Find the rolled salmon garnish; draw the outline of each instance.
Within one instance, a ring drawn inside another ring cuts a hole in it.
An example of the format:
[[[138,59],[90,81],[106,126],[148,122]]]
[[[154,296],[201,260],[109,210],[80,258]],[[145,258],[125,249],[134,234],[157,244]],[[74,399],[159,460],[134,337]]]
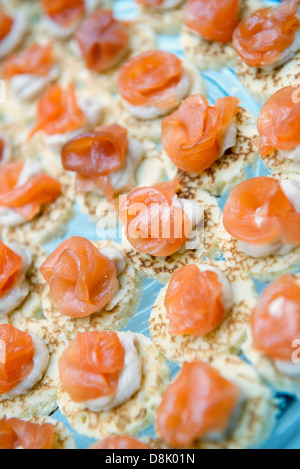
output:
[[[293,346],[294,341],[300,337],[300,287],[297,283],[292,275],[285,275],[275,281],[267,287],[254,310],[252,314],[251,321],[253,340],[253,346],[258,350],[275,359],[292,362]]]
[[[129,41],[129,37],[124,23],[115,19],[111,10],[103,10],[99,9],[94,13],[82,22],[77,32],[75,37],[83,55],[87,67],[91,70],[96,72],[100,72],[112,67],[118,63],[127,51]]]
[[[8,36],[8,35],[11,31],[13,26],[14,20],[13,18],[6,14],[5,9],[0,4],[0,41],[1,41]]]
[[[28,74],[38,76],[47,76],[51,69],[54,63],[53,50],[51,45],[43,46],[36,43],[19,53],[10,55],[3,64],[3,75],[5,79],[9,80],[17,75]]]
[[[61,184],[57,181],[43,172],[32,176],[24,183],[18,186],[18,181],[24,167],[24,163],[8,163],[0,168],[0,206],[12,209],[18,213],[24,218],[29,221],[33,219],[41,210],[44,205],[57,199],[61,194]]]
[[[40,424],[24,421],[18,418],[12,418],[8,419],[4,416],[0,421],[0,449],[51,449],[53,445],[55,429],[53,425],[48,423]]]
[[[214,106],[210,106],[204,96],[199,94],[187,98],[175,112],[170,115],[165,117],[162,122],[162,142],[164,149],[175,165],[183,171],[196,172],[200,172],[209,168],[221,155],[221,150],[225,135],[235,116],[237,115],[239,107],[239,102],[238,98],[230,97],[221,98],[217,100]]]
[[[8,392],[28,376],[33,368],[34,346],[31,336],[27,333],[20,331],[11,325],[9,324],[2,324],[0,327],[0,395]]]
[[[291,245],[295,245],[300,244],[300,215],[290,201],[283,191],[278,180],[264,176],[250,179],[239,184],[233,189],[224,207],[223,220],[224,226],[227,232],[237,239],[244,242],[254,244],[268,244],[280,241],[284,244]]]
[[[74,402],[85,402],[107,396],[111,396],[116,394],[120,374],[124,367],[125,353],[124,349],[115,332],[110,332],[88,331],[89,332],[80,333],[72,340],[63,352],[59,360],[59,371],[61,383]]]
[[[37,122],[29,135],[29,139],[38,132],[43,131],[46,135],[62,134],[75,131],[87,124],[87,116],[80,108],[77,101],[74,84],[70,84],[67,90],[63,90],[60,85],[52,85],[39,100],[37,114]]]
[[[227,43],[231,41],[235,29],[238,25],[239,19],[239,0],[187,0],[184,10],[184,20],[186,25],[191,29],[199,33],[203,37],[209,40]]]
[[[179,103],[176,93],[177,87],[183,75],[183,69],[181,61],[172,53],[156,50],[150,50],[130,59],[120,70],[118,81],[118,86],[119,92],[126,101],[132,105],[137,106],[155,106],[160,109],[168,108],[177,106]]]
[[[9,248],[0,240],[0,299],[5,294],[13,287],[17,277],[22,267],[23,263],[22,258],[17,254]]]
[[[60,313],[68,317],[77,318],[85,317],[100,311],[114,296],[117,286],[117,277],[116,266],[114,262],[100,253],[94,245],[86,239],[74,236],[60,244],[58,248],[50,255],[42,265],[40,269],[42,275],[49,285],[51,297],[54,304]]]
[[[295,36],[300,27],[300,22],[297,13],[299,2],[298,0],[288,0],[277,6],[269,7],[254,11],[250,16],[243,19],[235,30],[233,37],[233,44],[235,49],[240,56],[246,63],[249,67],[258,67],[272,64],[277,61],[281,54],[293,44]]]
[[[68,27],[77,22],[82,18],[85,13],[85,0],[42,0],[42,7],[45,14],[50,17],[53,21],[57,23],[63,27]]]

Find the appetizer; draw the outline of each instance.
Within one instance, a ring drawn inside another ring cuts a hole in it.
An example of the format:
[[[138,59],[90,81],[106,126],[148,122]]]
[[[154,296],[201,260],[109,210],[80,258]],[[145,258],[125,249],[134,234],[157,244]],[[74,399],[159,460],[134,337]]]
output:
[[[181,100],[192,94],[203,91],[202,79],[197,71],[187,62],[183,62],[172,53],[158,50],[149,50],[129,60],[120,70],[118,78],[118,85],[119,97],[116,104],[115,117],[120,124],[125,126],[133,136],[152,139],[156,142],[160,141],[161,128],[161,118],[169,113],[179,106]]]
[[[59,359],[60,386],[58,400],[60,410],[67,418],[71,426],[82,435],[99,439],[105,438],[114,434],[123,435],[136,435],[150,424],[159,401],[169,379],[169,370],[165,360],[157,351],[149,339],[142,335],[129,332],[90,331],[78,334],[67,346]]]
[[[273,172],[300,173],[300,143],[299,126],[300,104],[300,86],[295,85],[285,87],[274,94],[263,106],[259,115],[257,124],[260,137],[258,150],[266,166]]]
[[[300,325],[300,275],[285,275],[275,281],[267,287],[253,311],[251,319],[251,329],[249,332],[248,340],[244,346],[244,352],[249,360],[251,361],[261,376],[279,391],[300,396],[300,390],[299,386],[300,380],[299,349]]]
[[[224,355],[211,361],[209,365],[202,362],[185,362],[181,371],[167,389],[163,395],[162,401],[157,410],[156,421],[156,429],[159,436],[167,446],[173,448],[210,449],[239,449],[253,447],[262,443],[268,436],[274,424],[276,412],[275,403],[272,399],[270,390],[264,386],[252,368],[237,357]],[[252,425],[248,425],[251,420]]]
[[[238,353],[245,338],[252,309],[256,304],[257,298],[254,283],[247,275],[236,268],[229,266],[224,262],[207,260],[202,263],[192,264],[179,268],[172,276],[167,286],[162,289],[153,307],[150,318],[149,325],[151,337],[154,343],[158,348],[169,360],[181,363],[185,361],[206,360],[213,356],[226,353]]]
[[[18,418],[10,418],[8,419],[4,416],[0,421],[0,449],[23,449],[27,450],[56,449],[74,449],[76,448],[74,440],[72,436],[63,424],[50,418],[37,417],[30,420],[22,420]]]
[[[237,60],[237,55],[232,45],[232,38],[235,28],[238,26],[239,20],[249,13],[261,7],[261,0],[186,0],[184,8],[184,25],[182,29],[180,39],[186,54],[199,70],[204,70],[208,69],[219,70],[224,67],[234,67]]]
[[[146,277],[154,277],[159,281],[166,282],[177,268],[191,262],[196,258],[200,259],[206,256],[215,254],[217,250],[215,229],[219,219],[220,211],[214,198],[210,197],[206,192],[198,190],[187,198],[183,197],[185,193],[179,194],[179,181],[175,180],[148,187],[143,187],[135,190],[125,197],[119,209],[119,214],[124,227],[123,245],[134,263],[135,267]]]
[[[109,226],[118,222],[118,215],[112,204],[117,205],[119,195],[124,194],[136,187],[142,185],[144,180],[153,183],[163,181],[165,176],[163,161],[158,151],[152,142],[138,139],[131,137],[125,128],[116,124],[98,127],[92,132],[82,134],[66,143],[62,149],[61,155],[63,169],[76,172],[76,199],[82,211],[93,221],[103,221],[105,212],[111,203],[111,210],[109,214]],[[152,166],[156,171],[151,171]]]
[[[218,196],[231,190],[237,183],[246,178],[246,166],[255,164],[258,156],[255,146],[252,140],[256,133],[252,116],[244,109],[239,106],[239,100],[234,97],[228,97],[220,98],[216,101],[214,106],[210,106],[204,96],[199,94],[187,98],[176,111],[162,120],[162,135],[161,139],[164,150],[168,178],[178,178],[183,186],[202,188],[212,194]]]
[[[84,238],[74,236],[61,243],[55,251],[45,260],[40,269],[42,275],[48,285],[46,293],[43,297],[43,310],[47,319],[54,324],[56,329],[61,329],[69,337],[73,337],[79,330],[86,330],[92,327],[103,330],[124,328],[134,314],[141,298],[142,288],[140,275],[133,266],[130,260],[122,250],[121,246],[111,241],[99,241],[93,243]]]
[[[28,158],[25,162],[12,162],[0,166],[0,224],[2,231],[2,236],[6,239],[14,241],[35,241],[40,242],[55,236],[66,228],[66,224],[69,220],[73,213],[72,209],[74,198],[70,177],[58,180],[45,173],[41,164],[34,160]]]
[[[258,279],[268,280],[290,270],[299,262],[300,227],[300,181],[293,179],[278,180],[274,178],[261,176],[242,182],[233,189],[224,207],[223,220],[219,235],[219,242],[223,253],[228,262],[236,265]]]
[[[240,58],[237,67],[237,73],[241,82],[255,99],[264,102],[282,87],[299,83],[297,65],[299,60],[300,40],[300,21],[297,13],[299,4],[298,0],[287,0],[276,6],[261,9],[254,12],[248,17],[244,18],[235,30],[233,37],[233,45]]]

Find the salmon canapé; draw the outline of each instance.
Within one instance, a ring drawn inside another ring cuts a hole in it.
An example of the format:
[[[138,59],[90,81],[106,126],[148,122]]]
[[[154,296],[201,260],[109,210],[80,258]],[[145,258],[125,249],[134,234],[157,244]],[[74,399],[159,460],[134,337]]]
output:
[[[288,60],[290,55],[285,53],[293,44],[300,29],[300,22],[297,13],[299,2],[298,0],[287,0],[279,5],[254,11],[250,16],[243,19],[235,30],[233,37],[233,44],[236,51],[246,64],[251,67],[262,67],[280,65],[281,59]]]
[[[128,134],[126,129],[114,123],[113,125],[100,127],[93,132],[80,135],[64,145],[61,155],[63,167],[67,170],[76,172],[76,188],[77,192],[89,192],[94,188],[100,189],[110,203],[114,198],[114,188],[110,180],[110,174],[121,169],[125,163],[128,146]]]
[[[8,419],[5,417],[0,420],[0,449],[51,449],[53,445],[55,428],[52,424],[44,423],[46,424],[39,424],[21,420],[17,418],[12,418]]]
[[[31,337],[28,333],[20,331],[11,325],[9,324],[2,324],[0,327],[0,394],[6,394],[27,377],[33,369],[34,364],[33,360],[34,356],[34,345]]]
[[[257,125],[260,136],[260,140],[259,151],[260,155],[264,157],[271,153],[275,150],[279,150],[283,156],[288,152],[300,145],[300,97],[299,86],[288,86],[283,88],[274,94],[263,106],[259,116]]]
[[[80,109],[75,92],[75,88],[73,84],[70,84],[68,88],[64,91],[60,85],[52,85],[39,100],[37,112],[37,121],[34,127],[30,133],[30,138],[38,132],[41,131],[48,135],[63,134],[77,130],[84,126],[87,122],[87,115]]]
[[[32,220],[41,210],[45,204],[55,201],[61,194],[61,184],[57,181],[43,172],[33,175],[20,184],[20,177],[22,176],[25,163],[8,163],[0,167],[0,207],[5,207],[12,210],[28,221]]]
[[[71,318],[80,318],[89,316],[94,313],[101,311],[113,297],[116,291],[117,285],[117,277],[116,264],[106,256],[102,255],[94,245],[86,239],[74,236],[60,244],[58,248],[49,256],[40,268],[41,274],[49,285],[51,298],[60,313]]]
[[[119,377],[124,367],[125,359],[125,352],[116,332],[111,332],[88,331],[90,332],[80,333],[71,341],[63,352],[59,360],[59,371],[61,383],[73,401],[79,403],[86,402],[113,395],[117,392]]]
[[[254,310],[252,314],[251,321],[254,348],[264,353],[269,357],[273,359],[292,363],[292,356],[294,349],[294,342],[300,338],[300,286],[292,275],[285,275],[275,281],[267,287]]]
[[[101,72],[110,68],[118,64],[125,54],[128,49],[129,39],[125,24],[115,19],[111,10],[99,9],[86,19],[83,22],[78,29],[75,38],[79,46],[87,67],[91,70],[97,72]]]
[[[231,193],[224,207],[223,219],[224,227],[229,234],[240,241],[254,245],[271,245],[278,243],[285,245],[296,246],[300,244],[300,214],[285,193],[279,181],[270,177],[264,177],[262,176],[245,181],[236,186]]]
[[[232,97],[227,97],[218,99],[214,106],[210,106],[204,96],[199,94],[188,97],[174,113],[164,118],[162,122],[162,144],[166,152],[174,164],[183,171],[194,172],[200,172],[209,168],[222,154],[223,143],[226,137],[227,132],[239,110],[239,99]]]
[[[216,272],[209,270],[201,271],[197,265],[188,265],[179,269],[171,278],[166,294],[164,303],[167,313],[167,317],[169,321],[169,330],[170,334],[179,335],[185,335],[202,336],[208,333],[212,330],[221,322],[224,317],[226,312],[222,300],[223,286],[218,277]]]
[[[237,386],[224,378],[214,369],[206,364],[199,362],[195,362],[191,363],[185,362],[181,371],[167,389],[157,410],[156,423],[157,430],[162,439],[169,445],[175,447],[179,447],[191,445],[195,441],[199,439],[204,438],[210,434],[221,435],[227,430],[230,425],[231,421],[241,397],[241,391]]]
[[[178,85],[183,75],[183,68],[181,60],[173,54],[168,52],[156,50],[150,50],[130,59],[120,70],[118,81],[118,88],[121,95],[131,106],[154,106],[161,110],[173,108],[179,105],[179,100],[177,94]]]
[[[17,54],[13,54],[7,58],[3,65],[3,75],[5,79],[10,80],[15,76],[28,74],[40,77],[43,77],[48,75],[51,69],[54,64],[53,49],[51,45],[42,46],[36,43],[30,46],[26,49]]]
[[[223,43],[227,43],[231,41],[234,30],[238,26],[239,18],[240,3],[239,0],[187,0],[184,10],[184,19],[186,26],[200,34],[200,35],[206,39]]]
[[[181,248],[192,228],[192,224],[190,219],[183,209],[173,204],[173,200],[178,186],[178,180],[157,184],[152,187],[142,187],[131,192],[124,200],[119,210],[119,215],[125,227],[125,233],[127,238],[130,243],[137,251],[154,256],[168,256],[176,252]]]

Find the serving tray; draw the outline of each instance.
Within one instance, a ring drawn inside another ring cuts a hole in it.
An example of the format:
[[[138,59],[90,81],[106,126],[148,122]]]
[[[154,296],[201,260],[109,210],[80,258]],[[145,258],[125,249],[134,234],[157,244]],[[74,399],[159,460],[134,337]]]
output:
[[[300,402],[290,396],[277,393],[273,390],[279,404],[279,412],[276,426],[271,436],[260,449],[300,449]],[[246,108],[257,118],[261,106],[253,100],[240,83],[233,69],[224,68],[221,72],[207,71],[202,74],[206,84],[208,99],[211,105],[217,99],[224,96],[233,95],[239,98],[242,106]],[[148,321],[152,306],[162,286],[154,280],[145,280],[143,297],[138,311],[125,330],[142,333],[149,337]],[[87,218],[80,213],[77,206],[75,209],[75,217],[70,223],[64,239],[74,235],[83,236],[91,240],[108,237],[120,242],[115,233],[105,232],[99,233],[95,225],[89,222]],[[117,18],[124,19],[133,19],[138,15],[134,0],[116,0],[113,7]],[[158,48],[172,52],[180,57],[184,56],[178,36],[158,36]],[[72,430],[65,419],[58,410],[52,416],[62,422],[73,432],[78,449],[86,449],[95,441],[90,439],[83,437]],[[252,177],[269,174],[260,161],[255,167],[247,170],[248,177]],[[63,239],[58,239],[54,242],[50,243],[45,246],[49,254]],[[139,436],[154,436],[154,430],[153,425]],[[225,195],[217,200],[222,209],[229,194]],[[259,293],[265,288],[265,284],[256,282],[256,286]],[[169,364],[173,375],[179,370],[177,365]],[[271,1],[264,3],[273,5],[280,2]]]

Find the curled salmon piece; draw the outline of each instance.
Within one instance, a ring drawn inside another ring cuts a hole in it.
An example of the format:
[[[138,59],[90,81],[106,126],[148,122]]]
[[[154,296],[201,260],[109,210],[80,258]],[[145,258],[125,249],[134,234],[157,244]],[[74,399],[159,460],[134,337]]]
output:
[[[37,120],[36,124],[30,133],[29,138],[30,138],[38,132],[41,131],[48,135],[61,134],[74,131],[84,126],[87,122],[87,115],[79,108],[75,92],[75,88],[73,84],[70,84],[67,90],[63,90],[59,85],[52,85],[39,100],[37,114]]]
[[[127,196],[121,205],[119,211],[119,215],[124,225],[127,238],[130,243],[137,251],[155,256],[168,256],[178,251],[186,240],[188,234],[192,228],[190,219],[182,209],[173,205],[172,200],[176,192],[178,181],[176,180],[170,182],[157,184],[152,187],[144,187],[136,189]]]
[[[122,449],[126,450],[133,449],[151,449],[149,445],[144,444],[137,439],[132,437],[114,435],[96,443],[89,448],[92,449]]]
[[[282,88],[271,97],[263,106],[260,113],[257,126],[260,136],[259,152],[261,156],[266,156],[275,149],[285,151],[290,150],[296,146],[300,145],[300,135],[299,131],[300,121],[300,99],[297,99],[298,95],[299,86],[295,85]]]
[[[13,78],[14,76],[22,74],[28,74],[38,76],[47,76],[51,69],[54,63],[53,50],[51,45],[43,46],[35,43],[23,51],[18,54],[13,54],[4,62],[3,69],[3,75],[5,79],[9,80]]]
[[[185,362],[181,371],[174,381],[168,387],[157,410],[156,425],[159,434],[167,444],[176,447],[186,446],[190,444],[194,441],[211,433],[223,433],[228,427],[232,418],[241,395],[240,389],[234,384],[223,378],[217,371],[205,364],[200,362],[189,363]]]
[[[39,424],[21,420],[17,418],[9,418],[3,417],[0,421],[0,449],[51,449],[53,445],[55,427],[51,424]]]
[[[104,194],[108,201],[112,201],[114,197],[114,189],[110,182],[109,174],[120,169],[125,163],[128,146],[128,134],[126,129],[114,123],[113,125],[98,127],[95,132],[86,133],[76,137],[63,146],[61,155],[63,167],[67,170],[77,172],[76,187],[77,192],[89,192],[95,186],[99,188]]]
[[[166,152],[176,166],[184,171],[195,172],[200,172],[208,168],[221,156],[222,150],[222,146],[226,132],[237,114],[239,109],[239,102],[238,98],[232,97],[227,97],[218,99],[214,106],[210,106],[203,95],[198,94],[187,98],[174,113],[164,118],[162,122],[162,144]]]
[[[243,182],[237,185],[232,191],[224,207],[223,221],[226,231],[235,238],[246,243],[257,244],[269,244],[278,241],[288,245],[296,245],[300,244],[300,215],[290,201],[283,191],[278,181],[270,177],[257,177]]]
[[[21,257],[9,248],[0,240],[0,300],[2,295],[6,294],[13,286],[20,271],[22,267],[23,262]]]
[[[117,286],[117,275],[115,263],[105,256],[101,254],[91,242],[84,238],[74,236],[60,244],[58,248],[50,255],[42,265],[40,269],[42,275],[47,283],[49,284],[51,297],[53,302],[61,314],[69,317],[78,318],[89,316],[94,313],[99,312],[114,296]]]
[[[27,377],[31,371],[33,367],[34,347],[32,339],[30,335],[15,328],[9,324],[2,324],[0,327],[0,395],[6,393]]]
[[[253,345],[256,349],[265,353],[270,357],[280,360],[291,362],[293,350],[293,342],[300,337],[300,287],[296,282],[292,275],[285,275],[272,283],[264,292],[252,314],[251,323],[253,338]]]
[[[73,401],[78,402],[85,402],[107,396],[111,396],[116,394],[118,385],[119,376],[124,367],[125,352],[116,332],[109,332],[87,331],[89,332],[79,333],[74,340],[72,340],[63,352],[59,360],[59,372],[61,382]]]
[[[297,16],[298,0],[287,0],[281,5],[274,7],[270,7],[254,11],[250,16],[243,19],[235,30],[233,37],[233,44],[235,49],[240,56],[246,63],[249,67],[257,67],[271,65],[277,61],[283,52],[291,46],[295,39],[295,36],[300,27],[300,22]]]
[[[235,29],[238,25],[239,19],[239,0],[187,0],[184,11],[184,20],[186,25],[191,29],[199,33],[203,37],[209,40],[227,43],[231,41]]]
[[[0,41],[1,41],[8,36],[12,29],[14,21],[14,19],[8,15],[6,13],[3,7],[0,4]]]
[[[0,206],[12,209],[28,221],[32,220],[41,210],[44,205],[57,199],[61,194],[61,187],[60,183],[45,173],[42,172],[32,176],[24,183],[19,186],[18,181],[24,167],[24,163],[10,163],[3,165],[0,169]]]
[[[53,21],[64,27],[68,27],[77,22],[84,16],[85,12],[85,0],[42,0],[42,7],[46,15],[50,17]]]
[[[169,333],[176,335],[186,335],[203,336],[215,328],[225,316],[225,309],[222,303],[222,293],[223,289],[222,284],[218,279],[218,275],[214,272],[208,270],[201,272],[199,268],[195,265],[188,265],[179,269],[172,277],[168,286],[165,298],[165,306],[169,323]]]
[[[177,87],[183,75],[183,69],[181,61],[173,54],[168,52],[156,50],[150,50],[139,55],[129,60],[121,69],[118,79],[118,86],[119,92],[126,101],[132,105],[137,106],[155,106],[160,109],[170,108],[179,104],[176,94]]]
[[[75,37],[83,55],[86,64],[89,69],[96,72],[101,72],[108,69],[120,62],[127,50],[129,42],[129,37],[126,30],[125,24],[115,19],[111,10],[104,10],[100,9],[83,21],[78,30]]]

